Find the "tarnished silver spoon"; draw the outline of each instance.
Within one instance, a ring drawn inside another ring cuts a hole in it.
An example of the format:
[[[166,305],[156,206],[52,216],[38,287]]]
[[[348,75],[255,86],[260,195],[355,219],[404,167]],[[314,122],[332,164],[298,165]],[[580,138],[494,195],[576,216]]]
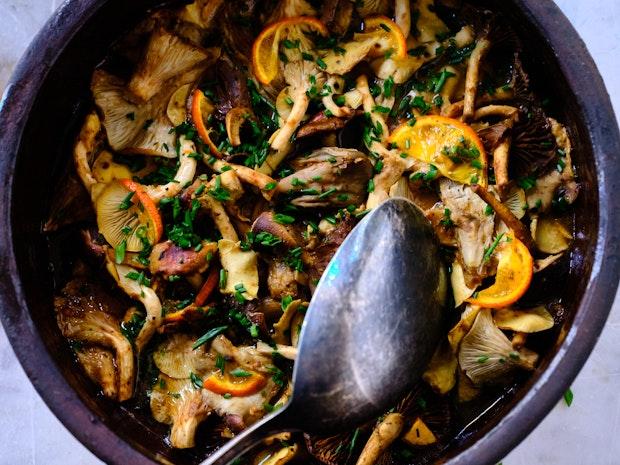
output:
[[[395,198],[386,201],[366,216],[347,237],[329,264],[314,293],[302,327],[299,350],[293,373],[293,394],[287,404],[242,432],[208,458],[202,465],[225,465],[271,435],[286,431],[302,431],[325,434],[349,429],[380,415],[393,406],[419,379],[439,341],[447,287],[446,272],[439,255],[439,245],[431,226],[418,208],[405,198]]]

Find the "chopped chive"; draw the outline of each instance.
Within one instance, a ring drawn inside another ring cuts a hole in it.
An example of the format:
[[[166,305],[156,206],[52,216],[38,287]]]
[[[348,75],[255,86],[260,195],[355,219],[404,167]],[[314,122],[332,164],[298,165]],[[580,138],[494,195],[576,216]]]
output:
[[[192,349],[195,350],[219,334],[223,332],[228,329],[228,325],[225,325],[213,328],[205,333],[205,334],[196,340],[192,346]]]

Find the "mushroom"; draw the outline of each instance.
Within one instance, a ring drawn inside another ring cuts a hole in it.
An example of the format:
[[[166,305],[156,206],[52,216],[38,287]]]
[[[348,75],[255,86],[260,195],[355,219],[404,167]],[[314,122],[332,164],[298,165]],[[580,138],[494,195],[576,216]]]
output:
[[[338,36],[343,36],[348,31],[352,18],[354,7],[353,3],[347,0],[328,0],[322,5],[320,21],[325,24],[332,33]]]
[[[280,128],[273,133],[270,140],[271,148],[277,151],[284,149],[289,142],[305,115],[310,101],[307,92],[313,86],[320,89],[324,83],[323,73],[318,71],[315,63],[301,59],[296,61],[290,62],[284,65],[284,79],[290,87],[290,93],[294,103],[290,113]]]
[[[286,344],[290,342],[291,336],[290,331],[291,327],[291,323],[294,317],[299,311],[307,309],[307,303],[303,303],[299,298],[290,302],[283,310],[283,314],[274,326],[274,331],[273,340],[279,344]]]
[[[131,342],[120,332],[119,319],[114,313],[118,302],[106,295],[98,285],[77,276],[63,288],[60,296],[55,297],[54,304],[58,325],[64,337],[82,342],[95,347],[94,349],[83,353],[81,357],[85,367],[96,381],[100,382],[106,395],[113,396],[121,402],[132,398],[134,375],[134,358]],[[109,358],[101,348],[108,348],[113,350],[115,355],[112,367],[105,362]],[[96,373],[91,361],[102,361]]]
[[[544,306],[538,306],[530,309],[513,309],[507,308],[494,311],[493,316],[494,321],[497,327],[503,330],[508,330],[523,333],[532,333],[547,330],[554,326],[554,320],[551,314],[546,310]],[[513,346],[515,345],[513,340]]]
[[[191,372],[201,377],[208,374],[215,369],[215,357],[206,351],[204,345],[194,348],[195,339],[186,334],[177,333],[172,335],[157,346],[153,353],[153,360],[159,371],[169,377],[177,379],[189,379]]]
[[[142,60],[139,64],[128,85],[128,90],[142,102],[146,102],[161,91],[169,81],[178,76],[193,70],[217,58],[218,52],[214,49],[204,49],[188,43],[178,36],[166,31],[162,26],[153,31]]]
[[[363,18],[371,15],[375,15],[379,14],[384,15],[388,13],[390,6],[388,0],[365,0],[362,2],[356,2],[355,5],[357,11],[359,15]]]
[[[95,102],[103,114],[103,125],[106,130],[108,142],[114,151],[167,157],[172,158],[176,156],[174,152],[175,142],[175,136],[171,131],[172,127],[165,113],[169,97],[167,93],[157,96],[143,104],[136,104],[130,100],[122,80],[102,70],[96,70],[93,74],[91,87]]]
[[[358,459],[355,465],[373,465],[376,461],[389,447],[399,436],[403,429],[405,418],[399,413],[388,413],[385,418],[376,425],[372,433]]]
[[[251,110],[246,107],[235,107],[230,109],[226,115],[225,122],[226,131],[231,144],[234,147],[241,145],[241,141],[240,132],[241,128],[245,122],[251,115]]]
[[[395,21],[403,33],[405,38],[409,36],[411,28],[411,5],[409,0],[395,0],[394,7],[394,13]]]
[[[512,131],[512,143],[510,153],[510,172],[513,179],[531,175],[535,173],[544,173],[557,158],[557,152],[558,146],[552,130],[551,120],[547,119],[542,109],[536,107],[522,109]]]
[[[180,379],[171,378],[161,373],[151,391],[150,400],[151,411],[155,420],[162,423],[171,424],[170,443],[174,448],[191,448],[195,446],[195,436],[198,425],[208,417],[212,410],[203,398],[202,392],[194,388],[190,379],[186,378]]]
[[[462,267],[458,260],[453,262],[450,276],[454,300],[455,302],[455,307],[459,307],[463,303],[470,297],[472,296],[476,289],[476,287],[469,287],[465,281],[465,277]]]
[[[537,354],[524,348],[515,351],[510,341],[495,325],[489,309],[481,309],[472,327],[461,343],[458,358],[461,368],[476,385],[506,381],[506,376],[517,369],[533,370],[538,359]]]
[[[97,147],[98,137],[101,132],[101,123],[99,118],[95,112],[92,112],[87,115],[81,128],[73,149],[73,157],[77,173],[87,191],[92,195],[91,191],[93,187],[98,182],[93,175],[90,166],[94,158]]]
[[[75,347],[74,351],[80,364],[84,369],[89,378],[94,382],[101,387],[103,394],[107,397],[113,399],[118,399],[118,391],[115,360],[113,353],[111,351],[95,346],[87,347]]]
[[[138,252],[143,250],[145,239],[150,244],[154,244],[156,237],[156,232],[152,221],[146,209],[141,209],[139,201],[134,203],[132,192],[117,181],[110,182],[97,198],[95,206],[99,231],[110,245],[115,249],[124,242],[126,252]]]
[[[230,170],[234,171],[238,178],[242,181],[258,188],[263,196],[268,200],[270,200],[274,192],[274,188],[277,183],[272,177],[246,166],[228,163],[221,160],[217,160],[212,164],[213,169],[221,173]]]
[[[194,2],[184,6],[178,16],[183,21],[191,23],[202,29],[206,29],[210,27],[213,21],[224,1],[225,0],[195,0]]]
[[[357,150],[332,147],[324,147],[313,152],[309,156],[298,158],[292,161],[291,165],[296,171],[292,174],[280,180],[277,188],[278,192],[285,193],[302,194],[291,200],[292,204],[303,207],[316,207],[335,206],[342,207],[353,204],[358,205],[364,201],[368,181],[372,174],[372,166],[367,156]]]
[[[242,250],[239,242],[234,242],[227,239],[220,239],[218,245],[220,260],[226,277],[225,282],[221,287],[220,292],[226,294],[239,295],[242,299],[251,300],[258,296],[259,283],[256,252]]]
[[[257,217],[252,226],[252,232],[256,235],[261,233],[267,233],[280,239],[287,247],[292,248],[298,247],[300,244],[298,233],[292,226],[279,223],[275,220],[273,211],[264,211]],[[276,245],[272,239],[270,245]]]
[[[476,398],[480,393],[481,389],[474,384],[467,376],[463,371],[459,369],[458,374],[457,398],[459,403],[468,402]]]
[[[187,113],[186,107],[188,98],[189,98],[191,90],[191,84],[184,84],[176,89],[169,99],[166,109],[166,115],[170,121],[175,127],[180,125],[186,121]]]
[[[531,250],[533,246],[533,241],[530,233],[526,226],[517,218],[507,206],[503,204],[487,189],[479,185],[473,185],[472,189],[485,203],[489,205],[501,220],[514,232],[515,236]]]
[[[487,203],[475,194],[472,188],[447,179],[441,179],[439,183],[440,191],[440,196],[446,208],[450,210],[450,217],[454,225],[459,254],[459,259],[463,267],[465,281],[468,288],[479,284],[482,278],[487,275],[487,263],[484,259],[484,252],[491,244],[493,240],[494,224],[494,214],[486,214]]]
[[[456,372],[458,363],[455,355],[452,350],[450,345],[445,338],[437,348],[428,366],[423,374],[422,379],[436,392],[441,395],[445,394],[451,390],[456,385]]]
[[[275,258],[268,261],[268,265],[267,286],[271,297],[275,299],[280,299],[288,295],[297,295],[298,291],[298,283],[296,279],[297,273],[283,260]]]
[[[128,266],[115,264],[109,257],[106,257],[106,268],[122,290],[130,297],[141,302],[144,306],[147,313],[145,322],[134,342],[137,351],[139,354],[157,330],[163,321],[162,314],[162,306],[159,298],[153,289],[146,284],[150,284],[145,278],[143,274]]]
[[[461,314],[460,320],[456,324],[448,333],[448,340],[452,349],[453,353],[457,353],[463,338],[470,330],[480,310],[478,306],[467,305]]]
[[[321,463],[327,465],[339,465],[345,463],[359,451],[359,440],[360,432],[366,429],[363,425],[361,428],[331,436],[318,436],[303,434],[309,453]]]
[[[573,238],[572,235],[564,225],[557,219],[547,216],[541,216],[536,219],[536,226],[534,238],[537,249],[544,253],[553,254],[557,254],[563,252],[568,249]]]
[[[297,454],[298,446],[297,444],[293,444],[281,448],[275,452],[272,453],[261,459],[257,464],[264,465],[283,465],[294,459],[295,455]]]
[[[476,95],[479,83],[479,76],[480,66],[483,58],[488,51],[491,45],[490,41],[485,37],[484,37],[477,41],[475,46],[468,61],[465,85],[464,103],[462,117],[463,121],[468,121],[474,116]]]

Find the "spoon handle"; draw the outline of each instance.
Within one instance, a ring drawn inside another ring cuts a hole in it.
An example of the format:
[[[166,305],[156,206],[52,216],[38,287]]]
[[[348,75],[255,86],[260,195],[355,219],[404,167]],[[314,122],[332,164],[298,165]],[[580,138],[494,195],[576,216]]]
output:
[[[250,426],[225,444],[206,459],[200,465],[226,465],[250,450],[270,436],[283,432],[288,432],[299,431],[299,429],[287,426],[285,408],[266,417]]]

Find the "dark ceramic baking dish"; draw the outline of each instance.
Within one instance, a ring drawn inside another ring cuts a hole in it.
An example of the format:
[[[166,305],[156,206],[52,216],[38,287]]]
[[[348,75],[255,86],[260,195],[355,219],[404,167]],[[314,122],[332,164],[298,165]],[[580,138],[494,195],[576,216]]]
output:
[[[1,319],[16,354],[40,395],[63,423],[84,445],[108,463],[137,465],[165,461],[191,464],[199,459],[169,451],[161,430],[140,420],[130,409],[118,406],[95,394],[95,390],[73,363],[71,353],[56,327],[53,309],[53,272],[48,264],[53,261],[41,227],[48,212],[54,178],[68,158],[70,146],[89,95],[88,84],[93,67],[103,58],[107,46],[157,3],[146,0],[69,0],[58,10],[34,40],[20,62],[4,94],[0,112],[0,266],[3,272],[0,284]],[[620,177],[620,138],[609,98],[593,60],[569,22],[551,0],[512,0],[486,4],[506,14],[525,43],[525,58],[534,82],[542,83],[546,94],[557,103],[556,116],[567,125],[575,147],[573,156],[582,190],[576,206],[575,246],[560,286],[549,291],[558,293],[566,318],[535,373],[524,383],[506,393],[499,402],[489,404],[485,412],[451,442],[437,463],[464,465],[495,463],[521,440],[542,420],[579,372],[597,340],[613,302],[619,278],[620,197],[618,193]]]

